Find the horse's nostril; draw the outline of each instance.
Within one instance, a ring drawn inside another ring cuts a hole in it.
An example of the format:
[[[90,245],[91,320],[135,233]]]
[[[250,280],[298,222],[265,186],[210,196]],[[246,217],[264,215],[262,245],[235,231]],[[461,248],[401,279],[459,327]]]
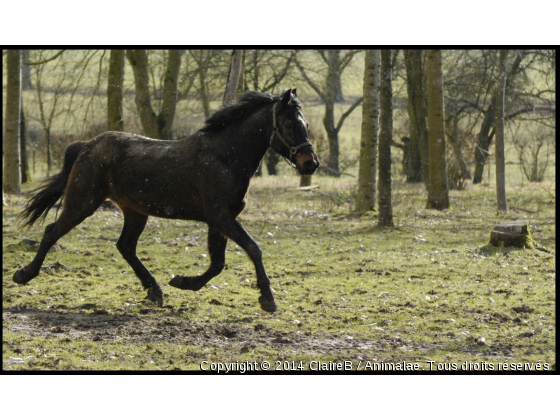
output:
[[[314,169],[316,168],[316,164],[311,160],[309,160],[304,162],[304,168],[309,169]]]

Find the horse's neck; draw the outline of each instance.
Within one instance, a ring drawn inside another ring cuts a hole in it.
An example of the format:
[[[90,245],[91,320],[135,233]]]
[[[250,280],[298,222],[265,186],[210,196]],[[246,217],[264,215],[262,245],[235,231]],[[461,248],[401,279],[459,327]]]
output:
[[[272,130],[272,119],[267,118],[267,109],[259,111],[253,116],[249,118],[237,127],[236,133],[229,139],[235,143],[236,153],[243,161],[240,166],[244,173],[250,177],[254,175],[269,147],[269,143]]]

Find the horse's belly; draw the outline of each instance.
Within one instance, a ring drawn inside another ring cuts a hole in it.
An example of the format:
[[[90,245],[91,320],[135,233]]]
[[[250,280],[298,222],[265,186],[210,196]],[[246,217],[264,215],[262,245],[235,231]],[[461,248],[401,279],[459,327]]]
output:
[[[180,195],[175,193],[159,194],[148,191],[129,191],[123,194],[116,194],[109,197],[118,204],[129,208],[140,213],[152,216],[175,219],[204,220],[201,202],[199,198],[193,193],[184,193]]]

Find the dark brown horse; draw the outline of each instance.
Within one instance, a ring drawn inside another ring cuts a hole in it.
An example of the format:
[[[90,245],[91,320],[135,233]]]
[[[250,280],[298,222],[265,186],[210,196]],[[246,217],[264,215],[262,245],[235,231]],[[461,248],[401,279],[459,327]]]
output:
[[[54,177],[30,200],[22,214],[25,225],[30,226],[41,220],[63,195],[63,205],[60,217],[56,222],[47,226],[36,256],[30,264],[15,272],[13,278],[16,283],[25,284],[38,275],[47,252],[63,236],[93,213],[106,198],[118,204],[124,215],[124,226],[116,247],[137,274],[144,288],[148,289],[148,298],[159,305],[163,304],[162,292],[154,277],[136,256],[137,242],[150,216],[201,221],[209,225],[208,246],[211,262],[207,271],[199,276],[175,276],[169,284],[180,289],[198,291],[224,268],[227,239],[231,239],[245,250],[255,265],[262,309],[271,312],[277,309],[270,287],[270,282],[263,265],[260,248],[236,219],[245,206],[250,182],[267,150],[271,147],[297,168],[301,174],[312,174],[319,165],[319,160],[308,140],[308,125],[301,112],[301,106],[294,88],[277,97],[257,92],[246,92],[237,104],[223,108],[211,116],[201,130],[187,138],[177,141],[156,140],[129,133],[109,132],[100,135],[88,142],[74,143],[67,148],[62,172]]]

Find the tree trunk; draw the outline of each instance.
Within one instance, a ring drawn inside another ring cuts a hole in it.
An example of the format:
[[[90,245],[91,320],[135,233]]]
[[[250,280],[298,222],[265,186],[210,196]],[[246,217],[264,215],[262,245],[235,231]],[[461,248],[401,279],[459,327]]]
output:
[[[144,130],[145,135],[152,138],[158,138],[157,118],[151,104],[149,85],[148,64],[147,54],[145,50],[127,50],[126,55],[133,70],[135,82],[135,100],[139,114],[141,123]]]
[[[7,77],[6,100],[4,147],[4,157],[3,188],[6,193],[21,194],[20,144],[19,140],[20,124],[21,100],[21,50],[8,50],[6,59],[7,65]]]
[[[253,78],[253,88],[255,91],[259,91],[259,67],[258,63],[259,61],[259,57],[258,50],[256,49],[252,51],[253,63],[253,67],[254,71]]]
[[[180,67],[182,50],[170,50],[164,80],[162,106],[160,114],[156,115],[151,104],[149,84],[148,65],[147,55],[145,50],[127,50],[126,55],[133,70],[135,82],[136,98],[136,104],[139,112],[140,118],[145,134],[149,137],[160,139],[169,139],[176,109],[178,76]]]
[[[239,83],[239,80],[241,72],[243,54],[243,50],[233,50],[231,60],[230,68],[225,92],[223,99],[223,104],[224,106],[232,104],[235,102],[236,95]]]
[[[326,53],[330,62],[329,67],[329,73],[327,76],[327,89],[331,89],[336,103],[344,103],[344,97],[342,91],[342,84],[341,77],[342,73],[341,62],[341,55],[340,57],[341,50],[327,50]]]
[[[459,123],[458,116],[456,116],[453,121],[454,127],[453,126],[454,142],[454,150],[459,164],[460,172],[461,176],[463,180],[471,180],[472,176],[469,169],[466,161],[462,152],[462,142],[459,138],[459,134],[458,125]]]
[[[339,167],[339,144],[338,133],[335,126],[334,117],[334,108],[335,96],[331,97],[333,98],[327,97],[329,101],[325,103],[325,115],[323,119],[324,126],[327,133],[327,137],[329,145],[329,153],[326,160],[327,172],[328,175],[336,176],[336,177],[340,176]]]
[[[311,186],[312,182],[312,175],[302,175],[300,178],[300,187]]]
[[[401,140],[402,144],[396,143],[396,142],[392,145],[399,148],[403,151],[402,166],[402,172],[406,178],[406,182],[417,182],[412,180],[417,179],[417,174],[421,173],[421,167],[419,164],[417,172],[412,166],[410,154],[411,154],[411,141],[409,137],[402,137]],[[421,162],[418,154],[417,162],[420,164]],[[417,146],[415,150],[419,153]]]
[[[111,50],[107,92],[108,102],[108,130],[113,131],[124,131],[123,110],[123,93],[125,61],[125,50]]]
[[[308,75],[306,71],[298,60],[296,54],[293,55],[294,60],[304,79],[319,96],[325,104],[325,113],[323,122],[329,144],[329,153],[325,161],[325,165],[321,167],[328,175],[336,176],[340,176],[339,161],[339,141],[338,134],[345,120],[362,101],[361,97],[343,114],[337,123],[335,122],[334,111],[335,102],[341,99],[341,76],[344,69],[347,66],[354,54],[348,53],[342,57],[340,56],[341,50],[319,50],[319,54],[327,65],[327,74],[325,83],[323,87],[319,87]]]
[[[161,111],[157,117],[158,130],[160,139],[169,139],[173,124],[176,108],[178,93],[178,79],[181,62],[181,57],[183,53],[183,50],[169,50],[168,62],[164,78],[163,89],[163,95]]]
[[[51,154],[51,140],[50,127],[47,127],[45,130],[46,145],[47,153],[47,177],[50,177],[52,163]]]
[[[483,173],[486,160],[489,154],[489,149],[495,132],[491,130],[494,126],[496,116],[495,107],[498,92],[496,92],[490,100],[490,104],[484,115],[480,130],[477,137],[477,145],[475,149],[475,169],[473,179],[473,184],[482,182]],[[524,52],[520,51],[513,62],[510,69],[507,73],[505,90],[507,91],[512,84],[515,77],[519,72],[521,63],[525,55]]]
[[[51,108],[50,115],[47,115],[45,111],[45,102],[43,101],[42,74],[44,69],[42,65],[37,67],[35,74],[36,76],[36,81],[35,85],[37,93],[40,116],[39,120],[44,132],[46,142],[47,164],[46,176],[49,177],[51,169],[51,144],[50,129],[54,116],[57,101],[59,97],[58,94],[54,96],[53,104]],[[33,169],[35,173],[35,149],[33,152]]]
[[[22,90],[33,90],[33,84],[31,78],[31,66],[24,63],[30,62],[29,50],[22,50]]]
[[[473,182],[475,184],[482,182],[483,173],[486,160],[489,154],[488,150],[491,143],[494,132],[490,133],[490,131],[494,124],[495,120],[495,97],[493,97],[484,117],[480,130],[477,137],[477,145],[475,149],[475,168]]]
[[[27,146],[26,123],[24,114],[23,107],[21,107],[20,120],[20,144],[21,166],[21,184],[31,182],[31,178],[29,172],[29,168],[27,150]]]
[[[265,157],[265,161],[269,175],[277,175],[277,166],[279,162],[280,157],[278,153],[271,149],[269,149]]]
[[[242,50],[242,53],[241,66],[238,84],[237,90],[237,94],[241,94],[246,91],[246,80],[247,80],[245,72],[245,66],[246,50]]]
[[[200,91],[201,95],[203,110],[206,118],[210,117],[210,105],[206,81],[207,69],[202,67],[199,72]]]
[[[363,98],[362,119],[360,153],[358,184],[358,191],[356,203],[356,212],[361,213],[374,209],[377,203],[377,184],[376,180],[377,172],[377,160],[379,117],[379,97],[380,75],[380,50],[367,50],[365,56],[365,67],[363,87]]]
[[[447,128],[448,139],[452,146],[453,150],[453,160],[448,171],[448,189],[462,189],[464,186],[464,181],[468,179],[472,179],[467,165],[464,159],[458,133],[459,114],[455,114],[455,115],[447,119],[448,129]]]
[[[381,57],[380,103],[380,121],[379,144],[379,194],[378,199],[379,211],[378,226],[387,227],[394,226],[392,214],[391,187],[391,149],[393,125],[392,110],[392,79],[391,50],[381,50]]]
[[[403,50],[407,77],[407,91],[408,95],[407,108],[410,124],[410,140],[408,144],[408,158],[406,174],[406,182],[427,182],[428,176],[428,132],[426,122],[427,111],[426,104],[426,96],[424,84],[425,77],[421,50]]]
[[[441,50],[427,50],[427,79],[428,101],[428,121],[429,155],[428,199],[427,208],[431,209],[442,210],[449,207],[449,202],[447,182],[445,148],[444,106],[443,89],[443,81],[441,57]]]
[[[507,50],[500,50],[499,61],[499,90],[496,102],[496,118],[495,122],[496,144],[496,181],[497,201],[498,211],[507,213],[508,209],[506,197],[505,180],[505,164],[504,141],[504,117],[505,91],[507,72]]]
[[[329,153],[326,164],[329,169],[328,175],[340,176],[339,165],[339,144],[338,131],[336,128],[334,113],[334,107],[341,90],[340,50],[329,50],[325,52],[328,60],[328,67],[324,97],[325,103],[325,115],[323,121],[329,144]]]

